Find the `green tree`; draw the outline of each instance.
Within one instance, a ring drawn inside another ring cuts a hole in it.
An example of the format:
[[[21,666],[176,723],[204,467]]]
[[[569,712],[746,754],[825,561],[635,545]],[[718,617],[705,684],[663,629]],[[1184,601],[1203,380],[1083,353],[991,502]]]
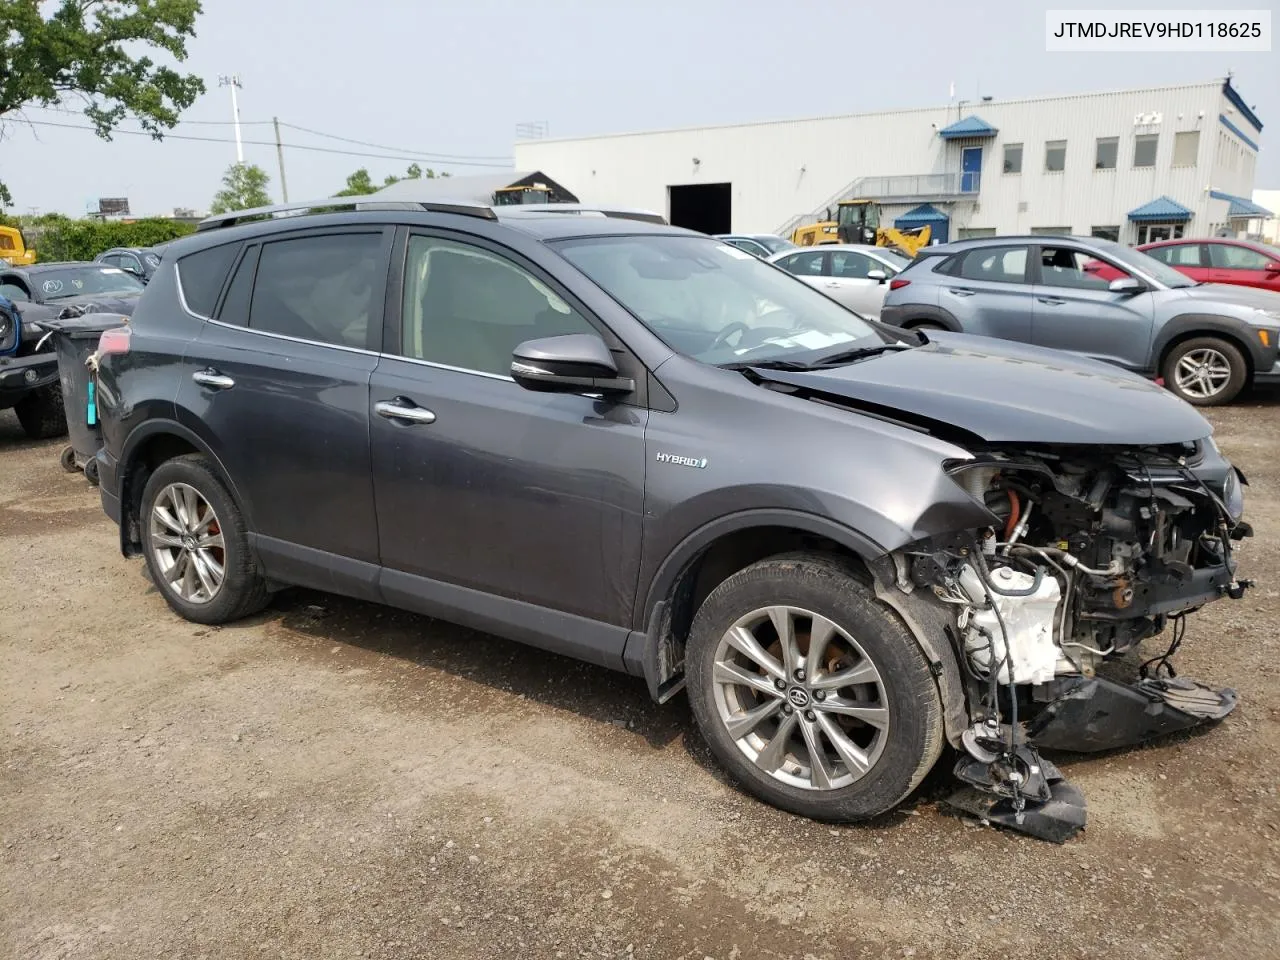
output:
[[[222,179],[222,189],[216,193],[211,204],[210,213],[217,214],[270,205],[271,201],[267,189],[270,178],[262,168],[256,165],[235,163],[228,168]]]
[[[187,58],[186,40],[194,38],[195,19],[202,9],[198,0],[5,0],[0,3],[0,134],[4,119],[27,106],[52,106],[71,96],[78,97],[98,136],[108,140],[121,121],[131,118],[158,140],[178,122],[179,115],[206,89],[199,78],[156,63],[148,53],[159,49],[180,63]],[[9,191],[0,182],[0,206],[13,203]]]
[[[360,168],[346,178],[346,187],[334,195],[339,197],[356,196],[371,194],[384,187],[389,186],[402,180],[429,179],[450,176],[447,172],[438,173],[431,168],[423,169],[417,162],[408,166],[405,176],[386,175],[381,186],[375,184],[367,168]]]

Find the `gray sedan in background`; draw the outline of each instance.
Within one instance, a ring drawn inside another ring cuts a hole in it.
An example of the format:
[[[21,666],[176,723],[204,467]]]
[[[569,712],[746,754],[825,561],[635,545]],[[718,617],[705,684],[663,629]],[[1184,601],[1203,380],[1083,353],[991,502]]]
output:
[[[1280,294],[1245,287],[1199,283],[1141,252],[1110,241],[1077,237],[1022,236],[985,238],[927,247],[892,281],[880,315],[884,322],[911,329],[943,329],[1024,342],[1103,360],[1158,379],[1178,396],[1201,407],[1229,403],[1249,383],[1280,383],[1277,346],[1280,335]],[[1110,280],[1098,275],[1103,271],[1121,276]]]

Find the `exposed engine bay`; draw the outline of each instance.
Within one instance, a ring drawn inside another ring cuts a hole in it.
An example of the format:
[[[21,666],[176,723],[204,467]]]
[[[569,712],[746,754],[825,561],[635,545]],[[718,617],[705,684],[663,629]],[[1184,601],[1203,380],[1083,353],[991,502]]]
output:
[[[926,591],[949,609],[948,633],[963,672],[970,723],[955,774],[966,786],[949,802],[957,809],[1048,839],[1062,841],[1084,826],[1084,800],[1038,752],[1040,748],[1079,752],[1113,749],[1224,717],[1237,703],[1234,691],[1213,689],[1178,676],[1172,665],[1189,613],[1222,596],[1239,598],[1251,583],[1236,579],[1231,542],[1252,534],[1241,518],[1243,477],[1207,442],[1130,450],[1058,447],[986,450],[973,459],[949,464],[950,475],[995,517],[990,528],[934,539],[894,555],[899,591]],[[1128,679],[1114,677],[1141,642],[1169,630],[1167,652],[1142,662]]]

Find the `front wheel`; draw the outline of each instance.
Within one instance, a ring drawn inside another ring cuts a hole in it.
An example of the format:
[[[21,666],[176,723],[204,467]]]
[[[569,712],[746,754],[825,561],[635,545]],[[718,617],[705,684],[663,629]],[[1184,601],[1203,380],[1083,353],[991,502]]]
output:
[[[1196,406],[1217,406],[1229,403],[1241,392],[1248,379],[1248,368],[1244,357],[1235,345],[1217,337],[1198,337],[1180,343],[1170,353],[1166,359],[1162,373],[1166,388],[1184,400]]]
[[[266,585],[250,551],[245,523],[233,500],[204,457],[189,454],[166,461],[152,473],[143,490],[140,517],[144,553],[152,580],[172,609],[186,619],[203,624],[223,624],[261,610],[270,601]]]
[[[34,440],[48,439],[66,435],[68,430],[62,395],[58,384],[54,383],[34,390],[25,396],[15,405],[14,409],[20,424],[28,437]]]
[[[942,704],[925,656],[902,622],[840,560],[810,553],[767,559],[733,575],[713,591],[696,614],[685,655],[689,697],[698,726],[718,760],[749,792],[779,808],[821,821],[856,821],[891,811],[926,776],[943,747]]]

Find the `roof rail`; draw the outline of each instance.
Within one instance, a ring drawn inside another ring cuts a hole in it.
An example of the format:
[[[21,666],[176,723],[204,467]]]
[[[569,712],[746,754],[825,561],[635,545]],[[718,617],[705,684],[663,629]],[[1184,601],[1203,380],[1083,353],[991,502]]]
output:
[[[546,213],[583,215],[635,220],[665,225],[669,223],[661,214],[638,208],[608,207],[590,204],[570,203],[548,203],[546,204],[522,204],[496,207],[495,212],[499,218],[512,215],[518,216],[525,213],[540,214]]]
[[[352,197],[337,197],[286,203],[234,211],[209,216],[197,224],[197,231],[205,231],[227,227],[249,220],[305,215],[312,212],[325,213],[338,209],[369,210],[425,210],[433,212],[458,214],[493,220],[497,218],[490,206],[467,201],[398,201],[376,200],[371,194]]]

